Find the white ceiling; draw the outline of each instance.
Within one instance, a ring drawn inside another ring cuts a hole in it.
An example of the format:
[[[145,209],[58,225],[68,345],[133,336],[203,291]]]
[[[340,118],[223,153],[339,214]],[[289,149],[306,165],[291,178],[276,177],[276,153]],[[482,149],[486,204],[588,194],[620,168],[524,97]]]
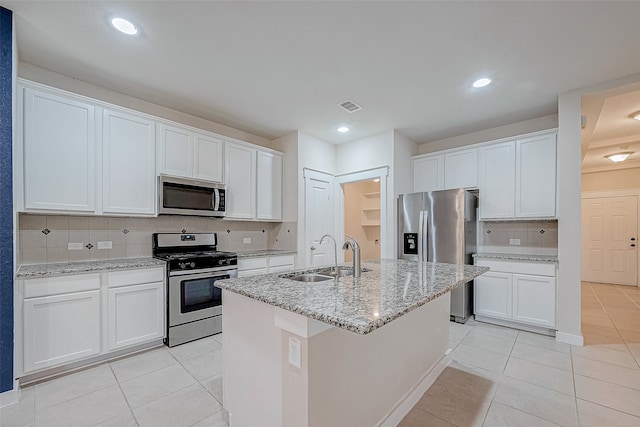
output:
[[[640,2],[415,2],[386,1],[369,2],[171,1],[66,2],[0,1],[1,5],[15,11],[19,59],[49,70],[272,139],[297,129],[327,142],[340,143],[394,128],[419,143],[431,141],[555,113],[559,93],[640,72]],[[137,22],[142,33],[133,39],[114,32],[107,22],[117,14]],[[480,76],[490,76],[495,83],[485,89],[470,89],[470,83]],[[364,108],[349,114],[336,105],[350,99]],[[334,130],[341,125],[351,126],[352,132],[343,136]]]

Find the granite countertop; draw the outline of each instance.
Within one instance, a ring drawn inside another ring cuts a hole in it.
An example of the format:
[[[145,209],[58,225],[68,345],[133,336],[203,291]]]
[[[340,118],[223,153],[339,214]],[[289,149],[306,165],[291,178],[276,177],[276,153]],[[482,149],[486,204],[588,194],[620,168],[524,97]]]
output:
[[[134,258],[110,260],[89,261],[83,262],[63,263],[25,265],[20,266],[16,273],[16,279],[20,279],[52,276],[112,270],[129,269],[155,267],[166,265],[166,261],[148,257],[143,258]]]
[[[363,335],[373,331],[463,284],[489,270],[485,267],[439,263],[421,263],[402,260],[382,259],[363,262],[362,266],[372,271],[362,273],[362,278],[356,279],[350,276],[314,283],[306,283],[280,278],[281,273],[218,281],[215,285],[223,289]],[[317,268],[310,270],[298,270],[299,273],[321,270]]]
[[[558,263],[558,256],[550,255],[540,255],[518,254],[485,253],[472,254],[474,258],[492,259],[499,260],[505,260],[526,261],[531,262],[554,263]]]
[[[297,252],[294,250],[284,250],[268,249],[263,250],[256,250],[236,251],[238,258],[263,257],[270,256],[291,255],[295,255]]]

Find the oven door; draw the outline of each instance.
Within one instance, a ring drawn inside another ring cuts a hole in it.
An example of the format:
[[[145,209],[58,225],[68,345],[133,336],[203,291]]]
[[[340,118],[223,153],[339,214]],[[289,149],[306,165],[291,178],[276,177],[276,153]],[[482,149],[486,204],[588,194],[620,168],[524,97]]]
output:
[[[170,327],[215,316],[222,314],[222,290],[215,286],[216,281],[231,278],[237,277],[237,269],[229,269],[218,271],[212,270],[193,272],[175,272],[179,274],[169,276],[169,292],[168,301],[169,323]]]

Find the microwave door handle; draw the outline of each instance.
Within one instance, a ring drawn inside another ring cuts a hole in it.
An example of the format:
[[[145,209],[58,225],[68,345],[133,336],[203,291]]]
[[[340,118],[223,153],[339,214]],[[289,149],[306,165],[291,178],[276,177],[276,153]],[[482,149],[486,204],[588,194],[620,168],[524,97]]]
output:
[[[214,189],[213,192],[214,192],[213,205],[213,209],[214,211],[218,211],[219,210],[220,198],[219,190],[218,189]]]

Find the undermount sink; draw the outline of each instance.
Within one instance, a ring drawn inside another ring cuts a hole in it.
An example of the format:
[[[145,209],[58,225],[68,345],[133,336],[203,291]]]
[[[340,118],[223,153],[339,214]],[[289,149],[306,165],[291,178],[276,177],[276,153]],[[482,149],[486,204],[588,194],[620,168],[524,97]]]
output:
[[[318,271],[317,274],[327,275],[335,277],[339,277],[352,276],[353,274],[353,267],[348,267],[342,266],[337,269],[337,275],[334,267],[328,268]],[[372,271],[368,268],[362,268],[361,271],[362,273]]]
[[[318,282],[330,280],[334,279],[334,277],[322,274],[312,273],[305,273],[307,274],[302,274],[295,276],[280,276],[287,279],[292,280],[303,282]]]

